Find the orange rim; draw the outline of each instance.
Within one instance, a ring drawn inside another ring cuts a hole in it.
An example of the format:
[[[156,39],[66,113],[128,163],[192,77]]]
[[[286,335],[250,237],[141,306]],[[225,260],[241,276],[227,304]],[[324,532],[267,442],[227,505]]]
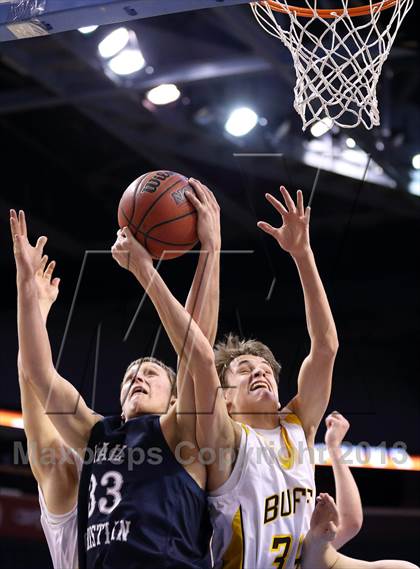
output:
[[[331,19],[342,15],[346,10],[342,8],[336,9],[318,9],[318,10],[289,5],[281,4],[278,3],[273,0],[261,0],[259,4],[268,4],[273,11],[285,13],[295,12],[298,16],[312,18],[315,12],[318,16],[324,19]],[[371,14],[371,10],[378,10],[382,11],[390,8],[396,5],[400,0],[386,0],[386,1],[348,9],[347,12],[350,17],[362,16]]]

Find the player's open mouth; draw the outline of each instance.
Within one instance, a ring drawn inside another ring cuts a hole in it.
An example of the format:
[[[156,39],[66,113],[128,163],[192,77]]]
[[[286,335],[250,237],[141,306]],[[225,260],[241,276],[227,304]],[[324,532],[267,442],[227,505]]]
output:
[[[147,395],[148,393],[143,387],[139,386],[135,388],[134,388],[131,394],[131,396],[135,395],[137,393],[142,393]]]
[[[266,389],[270,391],[271,391],[271,389],[268,383],[267,383],[263,381],[259,380],[254,382],[253,382],[250,387],[250,392],[256,391],[258,389]]]

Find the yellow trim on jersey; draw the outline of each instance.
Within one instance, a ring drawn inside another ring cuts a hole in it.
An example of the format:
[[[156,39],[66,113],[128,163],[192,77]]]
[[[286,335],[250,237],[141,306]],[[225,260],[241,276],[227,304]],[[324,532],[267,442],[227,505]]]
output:
[[[282,439],[287,451],[287,456],[282,456],[278,453],[275,453],[278,461],[281,468],[286,469],[290,469],[294,466],[296,452],[290,439],[287,430],[285,426],[280,424],[280,436]],[[261,440],[266,441],[265,437],[256,430],[254,432]],[[243,427],[248,436],[249,435],[249,431],[248,427],[244,424],[242,424]]]
[[[280,436],[281,436],[286,447],[288,456],[284,457],[285,456],[278,456],[281,467],[286,469],[290,469],[293,467],[295,459],[295,454],[293,446],[289,438],[286,427],[282,427],[280,432]]]
[[[249,427],[245,424],[241,423],[241,425],[247,435],[251,434],[250,433]]]
[[[303,543],[305,536],[303,533],[300,537],[298,546],[295,557],[295,569],[300,569],[301,567],[301,563],[302,551]]]
[[[223,557],[223,569],[243,569],[244,553],[244,537],[243,533],[242,510],[240,505],[234,516],[232,522],[232,536],[231,541]]]
[[[284,419],[286,423],[296,424],[302,426],[302,424],[298,416],[292,413],[291,413],[287,415],[286,415]]]

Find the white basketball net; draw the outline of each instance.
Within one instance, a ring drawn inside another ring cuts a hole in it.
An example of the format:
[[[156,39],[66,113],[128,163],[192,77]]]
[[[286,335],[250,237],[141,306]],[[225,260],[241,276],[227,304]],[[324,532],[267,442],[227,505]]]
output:
[[[388,56],[401,23],[415,0],[399,0],[394,7],[383,11],[371,7],[375,4],[383,5],[384,1],[370,0],[370,15],[350,17],[347,11],[349,0],[337,0],[337,4],[341,1],[344,12],[331,19],[323,19],[316,13],[318,0],[304,0],[313,15],[310,19],[297,15],[286,0],[274,0],[287,8],[287,15],[274,12],[266,2],[254,3],[250,5],[258,22],[267,33],[280,39],[291,52],[296,70],[296,84],[294,90],[295,98],[294,107],[303,120],[303,130],[314,123],[323,120],[344,128],[353,128],[361,123],[368,129],[380,124],[376,88],[383,65]],[[286,20],[288,15],[290,22],[289,30],[280,26],[279,19]]]

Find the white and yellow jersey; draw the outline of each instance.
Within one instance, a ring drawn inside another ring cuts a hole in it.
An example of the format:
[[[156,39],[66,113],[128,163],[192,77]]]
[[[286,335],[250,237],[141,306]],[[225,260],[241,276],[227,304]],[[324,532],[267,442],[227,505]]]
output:
[[[304,431],[297,416],[291,413],[282,417],[277,428],[270,430],[254,429],[244,424],[236,463],[229,479],[218,489],[209,495],[209,507],[214,530],[212,541],[212,552],[215,569],[270,569],[274,567],[281,569],[293,569],[298,566],[303,538],[308,531],[315,502],[315,488],[314,471]]]

